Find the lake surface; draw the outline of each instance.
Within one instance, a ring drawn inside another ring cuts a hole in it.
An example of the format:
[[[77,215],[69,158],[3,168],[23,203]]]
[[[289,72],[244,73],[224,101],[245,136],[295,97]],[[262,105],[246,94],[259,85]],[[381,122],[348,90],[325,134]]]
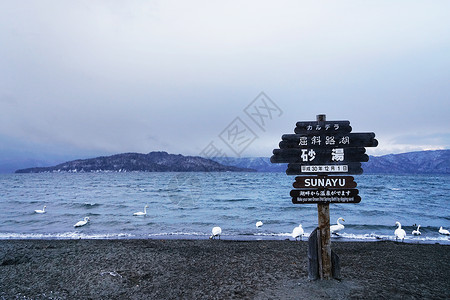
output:
[[[47,239],[100,238],[208,238],[214,225],[223,229],[222,239],[293,239],[290,235],[294,227],[302,224],[307,236],[317,225],[317,204],[292,204],[289,194],[295,177],[279,173],[132,173],[53,173],[31,174],[0,174],[0,239],[34,238]],[[413,242],[450,244],[450,238],[437,233],[440,226],[450,230],[450,177],[423,175],[406,176],[392,175],[360,175],[355,177],[362,200],[359,204],[329,204],[332,225],[340,217],[345,218],[345,227],[339,236],[333,236],[331,240],[365,240],[394,239],[395,222],[399,220],[407,233],[406,242]],[[87,216],[91,220],[86,226],[75,228],[74,224]],[[418,237],[410,235],[416,224],[420,224],[422,235]],[[133,216],[134,212],[143,211],[145,204],[149,206],[146,216]],[[46,205],[46,214],[38,214],[33,211]],[[257,229],[255,225],[258,220],[265,224]]]

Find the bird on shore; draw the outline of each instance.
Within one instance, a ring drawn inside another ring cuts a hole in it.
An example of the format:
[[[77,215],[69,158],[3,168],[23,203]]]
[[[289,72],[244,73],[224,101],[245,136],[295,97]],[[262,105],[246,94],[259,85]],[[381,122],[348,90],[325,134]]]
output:
[[[85,217],[84,220],[80,221],[79,221],[73,226],[76,227],[80,227],[86,225],[89,221],[90,220],[89,217]]]
[[[258,228],[262,226],[263,226],[263,222],[262,221],[258,221],[257,223],[256,221],[256,227]]]
[[[412,233],[414,235],[421,235],[421,231],[420,233],[419,229],[421,225],[418,225],[416,230],[413,230]]]
[[[292,235],[292,237],[296,240],[300,237],[301,241],[302,239],[302,237],[304,233],[304,231],[301,224],[300,225],[294,228],[291,235]]]
[[[144,208],[144,212],[136,212],[132,214],[135,216],[145,216],[147,215],[146,208],[148,208],[148,205],[145,205]]]
[[[396,240],[401,239],[403,243],[405,236],[406,238],[406,232],[401,227],[401,223],[397,221],[396,223],[396,227],[397,225],[398,227],[394,232]]]
[[[220,235],[222,234],[222,230],[221,227],[216,226],[218,227],[213,227],[212,230],[212,236],[211,234],[210,239],[215,239],[215,237],[218,237],[220,240]]]
[[[344,225],[340,223],[340,219],[341,220],[345,222],[345,220],[341,217],[337,219],[337,224],[330,226],[330,232],[333,234],[338,235],[340,234],[336,233],[344,229]]]
[[[443,235],[450,235],[450,234],[449,230],[443,229],[442,225],[439,230],[439,233]]]
[[[46,213],[45,208],[47,207],[45,206],[44,205],[42,210],[35,210],[35,213],[42,214]]]

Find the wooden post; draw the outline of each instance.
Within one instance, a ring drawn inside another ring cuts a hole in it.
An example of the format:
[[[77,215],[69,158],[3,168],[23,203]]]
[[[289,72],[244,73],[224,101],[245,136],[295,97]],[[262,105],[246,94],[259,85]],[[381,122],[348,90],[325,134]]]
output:
[[[319,260],[319,274],[321,279],[332,279],[331,256],[331,251],[330,228],[330,218],[329,203],[326,204],[317,204],[318,212],[318,221],[320,236],[320,252],[321,263]],[[317,115],[317,122],[326,122],[326,115]]]

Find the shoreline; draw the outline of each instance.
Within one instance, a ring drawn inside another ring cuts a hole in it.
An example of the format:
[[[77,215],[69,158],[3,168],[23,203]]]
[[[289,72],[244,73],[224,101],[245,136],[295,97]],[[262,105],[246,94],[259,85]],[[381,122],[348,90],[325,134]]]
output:
[[[81,298],[104,299],[231,299],[307,299],[328,298],[348,299],[355,298],[392,298],[449,299],[450,295],[446,279],[450,273],[450,245],[406,243],[397,243],[390,241],[379,241],[375,243],[347,241],[332,241],[332,249],[340,256],[342,281],[311,281],[307,280],[307,241],[269,240],[244,241],[223,239],[219,240],[189,239],[87,239],[69,240],[15,239],[0,241],[0,299],[20,298],[27,299],[66,299]]]
[[[0,234],[0,241],[25,240],[64,240],[68,241],[73,240],[200,240],[208,240],[211,234],[193,234],[175,233],[151,234],[144,236],[136,236],[129,234],[94,234],[86,235],[73,232],[67,233],[53,234],[24,234],[8,233]],[[284,234],[243,235],[222,235],[220,240],[235,241],[296,241],[292,238],[290,233]],[[355,238],[343,236],[331,236],[331,243],[352,242],[370,243],[383,242],[395,242],[395,237],[387,237],[370,236],[363,238]],[[450,245],[450,236],[442,236],[442,237],[430,239],[419,237],[405,238],[404,244],[429,244]],[[302,241],[307,242],[310,234],[304,234]]]

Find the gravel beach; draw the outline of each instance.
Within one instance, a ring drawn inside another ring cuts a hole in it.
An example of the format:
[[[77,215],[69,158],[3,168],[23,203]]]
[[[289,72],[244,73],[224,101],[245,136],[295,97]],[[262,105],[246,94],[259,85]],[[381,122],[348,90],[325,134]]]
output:
[[[450,299],[450,245],[397,243],[384,241],[378,242],[332,242],[332,249],[340,256],[342,280],[312,281],[307,280],[307,242],[279,241],[182,240],[0,240],[0,299],[301,299]]]

